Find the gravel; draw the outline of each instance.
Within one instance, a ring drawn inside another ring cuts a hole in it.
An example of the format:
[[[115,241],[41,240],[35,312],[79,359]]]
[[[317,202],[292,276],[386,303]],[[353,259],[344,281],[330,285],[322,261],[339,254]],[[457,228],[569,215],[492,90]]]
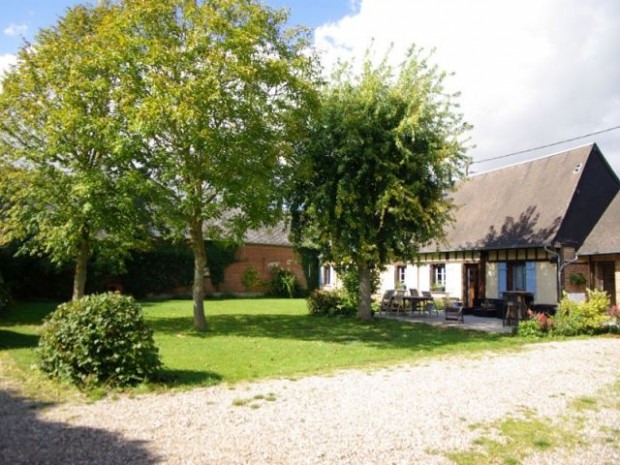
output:
[[[0,464],[227,464],[450,464],[446,452],[475,450],[474,441],[482,436],[482,425],[492,432],[501,419],[534,417],[566,427],[581,418],[572,428],[581,435],[579,444],[541,454],[529,454],[522,464],[620,464],[620,408],[618,402],[605,402],[605,391],[620,379],[620,338],[600,338],[530,345],[518,352],[446,357],[370,371],[342,371],[329,376],[316,376],[196,389],[189,391],[107,399],[90,404],[40,405],[21,398],[7,388],[0,389]],[[597,399],[596,408],[575,410],[573,400],[585,397]],[[565,417],[572,412],[573,421]]]

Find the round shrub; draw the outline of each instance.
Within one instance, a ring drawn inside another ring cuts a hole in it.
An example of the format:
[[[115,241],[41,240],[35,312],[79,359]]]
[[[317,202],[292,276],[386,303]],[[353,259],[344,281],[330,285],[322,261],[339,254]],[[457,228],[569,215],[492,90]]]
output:
[[[88,295],[79,300],[62,304],[50,315],[46,318],[42,335],[39,344],[40,368],[53,377],[69,381],[79,386],[88,388],[103,384],[122,387],[136,384],[148,379],[152,379],[161,367],[158,350],[154,343],[152,330],[144,321],[141,306],[130,297],[112,293]]]
[[[343,293],[338,291],[314,290],[307,299],[307,307],[310,315],[324,316],[352,316],[356,314],[357,309],[354,305],[348,304],[343,296]]]

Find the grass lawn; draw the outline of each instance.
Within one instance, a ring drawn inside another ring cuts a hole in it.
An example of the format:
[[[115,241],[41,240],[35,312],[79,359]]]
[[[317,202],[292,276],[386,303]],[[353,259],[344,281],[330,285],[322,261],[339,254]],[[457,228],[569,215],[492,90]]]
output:
[[[205,301],[209,330],[204,334],[194,332],[192,325],[192,303],[187,300],[174,300],[159,302],[142,302],[146,318],[155,330],[155,339],[165,366],[163,377],[165,386],[187,387],[274,377],[294,377],[307,374],[324,373],[337,369],[374,367],[442,355],[495,351],[520,347],[525,341],[516,337],[450,328],[438,328],[426,325],[405,323],[393,320],[379,319],[366,323],[353,319],[314,317],[307,315],[305,300],[269,299],[228,299]],[[54,303],[28,302],[19,304],[0,320],[0,354],[8,358],[24,373],[37,363],[35,351],[43,317],[55,307]]]

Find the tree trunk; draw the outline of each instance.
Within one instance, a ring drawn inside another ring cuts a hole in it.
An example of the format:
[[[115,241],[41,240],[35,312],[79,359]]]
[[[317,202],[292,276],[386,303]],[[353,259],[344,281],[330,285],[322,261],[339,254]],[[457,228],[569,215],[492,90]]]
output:
[[[362,320],[369,320],[372,318],[371,307],[371,272],[367,264],[358,264],[358,269],[360,280],[358,298],[358,318]]]
[[[85,285],[87,277],[87,266],[89,255],[89,245],[87,237],[81,237],[79,245],[76,260],[76,264],[74,276],[72,300],[76,301],[83,297],[85,293]]]
[[[204,285],[204,272],[206,265],[206,251],[203,238],[202,225],[202,220],[194,220],[191,225],[191,243],[194,256],[194,278],[192,290],[194,318],[194,326],[196,331],[203,332],[207,330],[207,323],[204,308],[204,296],[205,292]]]

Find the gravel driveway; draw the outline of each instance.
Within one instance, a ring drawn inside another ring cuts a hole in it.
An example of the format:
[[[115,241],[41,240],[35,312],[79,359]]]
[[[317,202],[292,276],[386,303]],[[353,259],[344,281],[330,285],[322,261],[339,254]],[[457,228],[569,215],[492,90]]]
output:
[[[470,358],[454,356],[372,371],[343,371],[330,376],[314,376],[292,380],[277,380],[172,393],[108,399],[90,404],[37,405],[19,398],[9,390],[0,388],[0,464],[227,464],[450,464],[448,452],[476,450],[475,441],[483,434],[498,434],[497,424],[508,417],[540,420],[561,428],[569,427],[580,435],[578,443],[542,454],[527,454],[520,458],[522,464],[620,464],[620,402],[609,391],[620,378],[620,337],[535,344],[515,353],[479,354]],[[586,399],[591,408],[577,409],[575,399]]]

